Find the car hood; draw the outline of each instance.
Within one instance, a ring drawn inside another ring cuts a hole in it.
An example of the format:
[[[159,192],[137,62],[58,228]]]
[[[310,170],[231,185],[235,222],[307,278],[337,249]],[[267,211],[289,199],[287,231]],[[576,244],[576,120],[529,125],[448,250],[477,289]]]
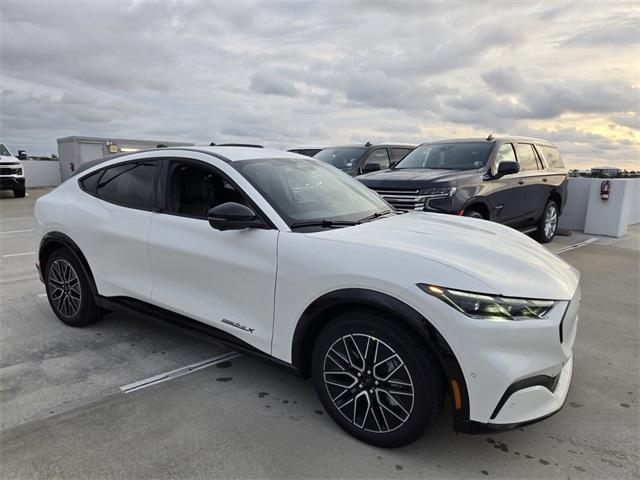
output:
[[[467,171],[436,169],[389,169],[358,176],[357,179],[370,188],[421,188],[432,183],[454,184],[462,179],[480,175],[476,170]]]
[[[477,287],[480,292],[515,297],[556,300],[571,300],[578,285],[579,277],[577,270],[524,234],[505,226],[484,220],[420,212],[412,212],[388,217],[356,226],[314,233],[319,238],[354,243],[398,251],[424,258],[464,273],[484,284]],[[424,282],[429,282],[429,272],[425,272]],[[457,285],[440,285],[456,289]]]
[[[0,163],[5,165],[10,164],[20,164],[19,160],[16,158],[12,156],[6,156],[0,155]]]

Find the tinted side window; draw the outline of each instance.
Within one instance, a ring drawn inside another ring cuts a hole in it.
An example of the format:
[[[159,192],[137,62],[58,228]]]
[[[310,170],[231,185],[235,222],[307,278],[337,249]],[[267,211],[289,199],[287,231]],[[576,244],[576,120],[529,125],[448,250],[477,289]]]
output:
[[[389,156],[386,149],[377,149],[372,152],[366,160],[365,165],[369,165],[374,164],[380,165],[380,169],[388,169],[390,164]]]
[[[98,181],[103,172],[102,170],[91,174],[79,180],[79,183],[82,189],[91,194],[95,194],[96,189]]]
[[[155,185],[156,165],[152,162],[141,162],[139,163],[128,163],[108,168],[102,171],[97,182],[95,193],[97,197],[105,201],[127,207],[148,210],[152,207],[155,195]]]
[[[530,171],[538,169],[536,155],[531,144],[522,144],[518,143],[516,149],[517,147],[518,160],[520,164],[520,171]]]
[[[391,159],[393,162],[397,162],[403,158],[411,152],[411,149],[403,148],[391,148]]]
[[[566,168],[560,156],[558,149],[554,147],[546,146],[538,146],[544,157],[546,161],[548,166],[552,168]]]
[[[200,163],[173,161],[170,167],[170,172],[167,205],[167,213],[205,219],[210,209],[223,203],[232,202],[250,206],[244,195],[237,190],[234,186],[212,167]]]

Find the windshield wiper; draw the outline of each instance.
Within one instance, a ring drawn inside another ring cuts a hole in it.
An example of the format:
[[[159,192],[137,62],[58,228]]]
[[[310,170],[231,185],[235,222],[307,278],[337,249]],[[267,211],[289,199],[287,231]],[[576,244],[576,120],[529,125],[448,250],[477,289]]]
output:
[[[393,212],[390,210],[385,210],[380,212],[376,212],[373,214],[358,220],[357,224],[359,224],[376,219],[377,218],[378,218],[389,214]]]
[[[353,226],[358,223],[354,221],[342,221],[322,219],[323,220],[315,220],[303,222],[299,222],[291,224],[290,227],[291,229],[307,227],[313,227],[317,226],[327,228],[331,228],[349,226]]]

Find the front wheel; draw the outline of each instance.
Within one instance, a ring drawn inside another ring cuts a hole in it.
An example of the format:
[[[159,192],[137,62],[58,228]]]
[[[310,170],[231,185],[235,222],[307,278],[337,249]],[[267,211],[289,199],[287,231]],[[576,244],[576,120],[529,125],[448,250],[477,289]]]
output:
[[[436,416],[442,405],[443,383],[439,368],[425,345],[418,341],[395,319],[389,318],[376,311],[354,310],[340,315],[321,332],[314,346],[312,357],[312,374],[317,393],[326,410],[336,423],[354,437],[373,445],[390,448],[406,445],[417,439]]]
[[[536,233],[537,240],[541,243],[549,243],[555,236],[558,224],[558,207],[554,200],[549,200],[546,205],[542,215],[538,223],[538,227]]]
[[[463,214],[463,216],[468,217],[480,219],[484,219],[483,215],[479,212],[475,210],[465,210]]]
[[[14,197],[17,198],[21,198],[25,197],[26,193],[26,186],[25,188],[24,184],[13,189]]]

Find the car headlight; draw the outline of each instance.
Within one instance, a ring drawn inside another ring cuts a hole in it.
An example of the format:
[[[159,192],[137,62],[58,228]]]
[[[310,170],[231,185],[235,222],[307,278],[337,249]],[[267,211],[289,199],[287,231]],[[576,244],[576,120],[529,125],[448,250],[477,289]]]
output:
[[[423,291],[443,301],[467,316],[474,318],[498,321],[503,320],[516,321],[542,319],[553,307],[556,301],[513,298],[481,293],[476,293],[457,290],[425,284],[417,284]]]
[[[446,186],[444,187],[427,187],[420,190],[419,195],[428,196],[452,196],[455,194],[456,188],[455,186]]]

